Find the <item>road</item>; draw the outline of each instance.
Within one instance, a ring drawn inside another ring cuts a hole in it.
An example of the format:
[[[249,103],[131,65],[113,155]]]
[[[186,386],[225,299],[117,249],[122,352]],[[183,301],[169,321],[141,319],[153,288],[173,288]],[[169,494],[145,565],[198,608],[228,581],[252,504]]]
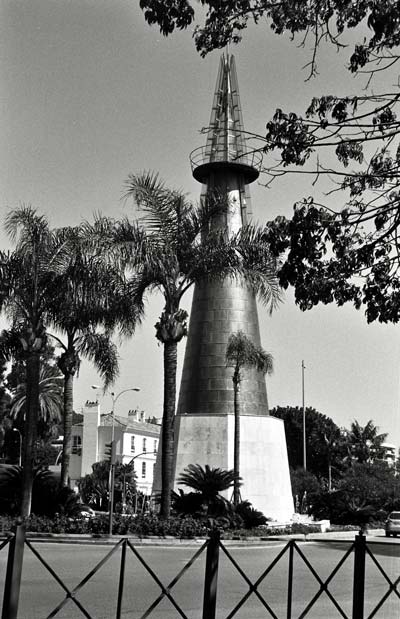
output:
[[[25,553],[21,595],[18,619],[44,619],[65,598],[65,593],[28,548]],[[110,547],[102,545],[82,545],[35,543],[35,547],[70,589],[76,586],[109,551]],[[109,619],[115,617],[121,554],[119,549],[85,585],[76,597],[94,619]],[[128,548],[122,617],[132,619],[141,617],[160,593],[160,588],[142,566],[139,559]],[[141,546],[136,549],[164,585],[168,585],[195,553],[199,547],[166,546],[160,547]],[[205,557],[204,552],[171,590],[171,594],[189,619],[201,619]],[[222,552],[220,556],[217,619],[225,619],[250,588],[226,555]],[[272,541],[259,546],[227,546],[227,550],[253,583],[286,545],[284,541]],[[287,618],[288,558],[287,552],[259,586],[258,590],[278,618]],[[298,548],[310,562],[322,580],[326,580],[334,567],[340,560],[348,547],[348,542],[298,542]],[[293,617],[298,617],[319,589],[318,581],[309,570],[300,554],[296,550],[294,554]],[[329,584],[329,589],[347,616],[351,617],[352,574],[353,558],[349,557]],[[400,542],[378,538],[379,544],[370,544],[375,556],[392,581],[400,577]],[[366,568],[367,578],[366,617],[388,589],[388,584],[371,559],[367,558]],[[257,619],[271,616],[253,592],[234,616],[241,619]],[[331,619],[341,616],[325,592],[321,594],[315,607],[306,616],[315,619]],[[400,598],[392,593],[376,615],[380,619],[398,619],[400,615]],[[159,619],[175,619],[182,616],[165,597],[148,616]],[[70,599],[55,617],[62,619],[77,619],[85,616]],[[7,553],[3,550],[0,554],[0,592],[3,588],[4,572]]]

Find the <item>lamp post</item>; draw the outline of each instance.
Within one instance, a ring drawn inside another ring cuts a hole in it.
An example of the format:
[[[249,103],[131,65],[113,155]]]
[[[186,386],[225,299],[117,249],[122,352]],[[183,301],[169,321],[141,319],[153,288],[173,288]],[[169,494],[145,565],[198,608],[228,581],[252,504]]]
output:
[[[21,433],[17,428],[13,428],[13,432],[17,432],[19,436],[19,460],[18,465],[21,466],[22,462],[22,437]]]
[[[115,478],[115,448],[114,444],[115,430],[115,405],[120,396],[129,391],[133,391],[138,392],[141,390],[138,388],[128,388],[121,391],[116,395],[115,392],[109,392],[112,399],[112,414],[111,437],[111,460],[109,480],[109,534],[112,535],[113,525],[114,492]],[[92,388],[96,390],[100,388],[96,385],[92,385]]]
[[[305,405],[305,401],[304,378],[304,373],[305,367],[304,360],[302,360],[302,399],[303,421],[303,466],[305,471],[307,470],[306,457],[306,424]]]

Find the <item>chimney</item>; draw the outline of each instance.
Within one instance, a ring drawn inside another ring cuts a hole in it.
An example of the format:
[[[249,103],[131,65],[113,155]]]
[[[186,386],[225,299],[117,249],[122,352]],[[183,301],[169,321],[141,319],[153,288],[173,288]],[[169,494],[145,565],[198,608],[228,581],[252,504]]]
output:
[[[86,401],[83,411],[83,424],[82,447],[81,476],[83,476],[92,472],[92,464],[98,460],[98,428],[100,424],[100,405],[98,402]]]

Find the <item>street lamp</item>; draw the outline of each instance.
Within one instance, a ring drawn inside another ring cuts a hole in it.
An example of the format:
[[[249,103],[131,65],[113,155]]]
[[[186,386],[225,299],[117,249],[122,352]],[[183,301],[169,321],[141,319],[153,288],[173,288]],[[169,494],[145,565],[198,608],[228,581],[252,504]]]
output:
[[[21,433],[17,428],[13,428],[13,432],[17,432],[19,436],[19,466],[23,465],[22,464],[22,437]]]
[[[109,534],[112,535],[113,523],[114,492],[115,478],[115,450],[114,446],[115,424],[115,405],[120,396],[129,391],[133,391],[138,392],[141,390],[138,388],[128,388],[123,390],[116,395],[115,396],[115,392],[110,392],[112,400],[112,415],[111,438],[111,462],[109,480],[110,506],[109,521]],[[92,385],[91,388],[97,390],[101,388],[96,385]]]

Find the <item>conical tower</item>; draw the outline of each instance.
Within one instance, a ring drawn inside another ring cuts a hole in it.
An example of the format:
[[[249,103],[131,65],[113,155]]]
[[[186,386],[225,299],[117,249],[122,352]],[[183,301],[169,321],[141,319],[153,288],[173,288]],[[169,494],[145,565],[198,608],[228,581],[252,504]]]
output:
[[[246,287],[229,279],[224,282],[214,282],[197,285],[194,291],[177,414],[233,414],[232,368],[226,368],[225,353],[228,340],[232,333],[241,330],[256,344],[260,346],[260,336],[256,303],[253,293]],[[257,153],[250,156],[246,153],[242,115],[234,60],[233,56],[222,56],[220,63],[206,144],[191,153],[192,172],[195,179],[203,184],[202,194],[215,190],[227,196],[228,212],[221,224],[231,233],[236,232],[250,217],[250,196],[247,185],[258,178],[261,156]],[[268,415],[267,393],[263,375],[254,371],[246,373],[246,377],[241,386],[242,414]]]
[[[226,469],[233,469],[234,419],[232,368],[226,368],[225,352],[230,335],[240,329],[257,345],[261,344],[255,294],[245,285],[227,278],[223,283],[207,282],[196,286],[194,291],[175,426],[175,471],[176,479],[188,464],[193,463]],[[261,159],[260,154],[247,152],[234,58],[232,55],[222,55],[220,63],[206,144],[191,153],[192,174],[202,185],[202,194],[216,190],[226,196],[229,211],[217,225],[223,226],[229,233],[234,233],[251,218],[251,205],[248,185],[258,178]],[[240,450],[241,474],[243,479],[242,496],[267,515],[281,520],[289,518],[293,511],[284,429],[281,421],[269,416],[265,378],[260,372],[246,370],[241,386],[241,446]],[[267,480],[275,486],[275,491],[266,485]]]

